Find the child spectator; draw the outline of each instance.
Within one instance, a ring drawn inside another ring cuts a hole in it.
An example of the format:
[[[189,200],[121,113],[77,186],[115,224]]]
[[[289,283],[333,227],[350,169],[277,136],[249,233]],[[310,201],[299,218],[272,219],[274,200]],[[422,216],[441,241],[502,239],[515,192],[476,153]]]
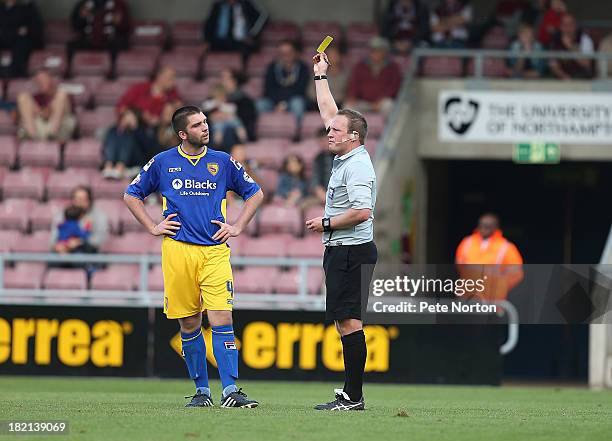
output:
[[[286,205],[292,206],[296,206],[307,196],[308,190],[308,185],[305,176],[305,165],[303,160],[300,156],[293,154],[289,154],[284,160],[282,166],[277,189],[277,196],[281,199],[285,201]]]
[[[73,248],[77,248],[81,245],[87,242],[91,232],[82,229],[80,225],[80,219],[84,216],[85,212],[83,208],[71,205],[64,210],[64,221],[58,225],[58,238],[55,249],[57,252],[62,253],[68,252],[68,249]]]

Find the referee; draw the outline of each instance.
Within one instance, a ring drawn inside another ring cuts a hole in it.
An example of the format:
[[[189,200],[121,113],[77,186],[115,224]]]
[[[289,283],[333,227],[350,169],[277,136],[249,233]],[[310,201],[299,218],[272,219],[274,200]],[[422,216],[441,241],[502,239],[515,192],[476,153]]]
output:
[[[316,92],[318,107],[328,133],[328,145],[331,152],[335,154],[326,199],[325,216],[308,220],[305,225],[309,230],[323,233],[323,241],[326,246],[323,263],[326,279],[326,319],[334,321],[342,340],[345,371],[345,383],[343,389],[335,389],[335,397],[333,401],[315,406],[316,410],[364,410],[365,406],[362,390],[367,351],[361,316],[361,291],[362,271],[368,271],[365,275],[369,285],[377,258],[377,250],[373,240],[373,211],[376,199],[376,178],[373,166],[364,144],[367,133],[367,122],[360,113],[349,109],[338,109],[329,87],[326,74],[329,63],[325,54],[321,53],[313,57]]]

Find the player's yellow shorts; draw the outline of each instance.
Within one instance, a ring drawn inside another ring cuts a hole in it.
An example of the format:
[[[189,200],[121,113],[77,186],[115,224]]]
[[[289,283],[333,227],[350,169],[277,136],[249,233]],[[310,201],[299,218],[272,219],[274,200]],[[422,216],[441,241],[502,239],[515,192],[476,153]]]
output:
[[[164,283],[164,312],[169,319],[182,318],[192,316],[204,310],[233,310],[233,279],[230,261],[230,247],[226,244],[203,246],[174,240],[168,237],[164,237],[162,243],[162,267]]]

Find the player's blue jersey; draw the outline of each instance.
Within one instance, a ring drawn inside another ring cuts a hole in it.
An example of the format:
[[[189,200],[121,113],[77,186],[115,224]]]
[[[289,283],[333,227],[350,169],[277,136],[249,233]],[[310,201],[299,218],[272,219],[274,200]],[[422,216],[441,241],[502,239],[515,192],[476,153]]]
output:
[[[206,148],[203,153],[197,156],[187,155],[179,146],[158,154],[145,165],[140,173],[126,189],[126,193],[142,200],[154,192],[160,192],[163,198],[163,217],[173,213],[178,215],[171,220],[181,222],[180,228],[172,238],[179,241],[202,245],[217,245],[221,242],[211,239],[220,228],[210,220],[226,221],[226,192],[232,190],[246,200],[258,192],[260,188],[246,172],[241,164],[233,159],[226,153]]]

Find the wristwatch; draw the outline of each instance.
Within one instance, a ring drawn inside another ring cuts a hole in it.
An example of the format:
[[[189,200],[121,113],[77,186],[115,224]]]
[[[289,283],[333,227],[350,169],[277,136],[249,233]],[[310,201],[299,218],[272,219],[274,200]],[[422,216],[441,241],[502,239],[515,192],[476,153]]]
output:
[[[327,75],[315,75],[314,78],[315,82],[317,80],[327,79]]]
[[[323,230],[324,232],[328,232],[332,231],[331,228],[331,223],[330,218],[322,218],[322,224]]]

